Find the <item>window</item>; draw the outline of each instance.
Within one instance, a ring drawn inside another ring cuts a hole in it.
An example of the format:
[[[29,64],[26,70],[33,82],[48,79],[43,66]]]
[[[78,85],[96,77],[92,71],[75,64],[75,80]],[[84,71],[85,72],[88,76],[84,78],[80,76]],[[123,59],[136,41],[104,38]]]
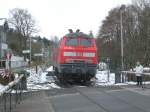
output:
[[[66,43],[67,46],[77,46],[78,44],[78,39],[76,38],[67,38]]]
[[[0,61],[0,68],[5,68],[6,64],[5,66],[5,61]]]
[[[91,46],[92,42],[91,43],[91,39],[81,39],[80,41],[80,45],[83,46]]]

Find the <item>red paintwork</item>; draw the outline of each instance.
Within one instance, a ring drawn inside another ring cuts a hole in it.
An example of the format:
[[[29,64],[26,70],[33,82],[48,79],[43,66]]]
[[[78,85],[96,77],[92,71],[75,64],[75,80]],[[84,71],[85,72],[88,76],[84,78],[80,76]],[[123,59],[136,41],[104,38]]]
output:
[[[86,64],[87,63],[90,63],[88,62],[86,61],[88,60],[92,60],[92,63],[90,64],[97,64],[97,51],[96,42],[94,38],[88,38],[92,40],[92,46],[84,47],[86,46],[66,46],[65,44],[67,38],[69,38],[65,36],[62,38],[61,39],[59,43],[58,48],[53,49],[52,60],[55,64],[62,64],[66,63],[67,58],[68,59],[77,60],[84,60]],[[68,51],[71,52],[77,52],[78,54],[78,56],[64,56],[64,54],[63,53]],[[95,53],[95,57],[83,57],[82,54],[84,52],[86,52],[91,53],[89,52]],[[79,39],[83,37],[77,37],[78,39],[79,42],[81,40]]]

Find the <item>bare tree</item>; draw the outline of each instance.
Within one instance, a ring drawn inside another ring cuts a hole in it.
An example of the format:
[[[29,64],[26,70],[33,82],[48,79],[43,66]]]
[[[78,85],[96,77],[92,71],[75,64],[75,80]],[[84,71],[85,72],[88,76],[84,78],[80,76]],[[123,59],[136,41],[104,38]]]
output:
[[[122,12],[123,20],[122,19],[123,26],[123,30],[124,50],[124,58],[125,66],[126,68],[130,68],[130,66],[133,66],[136,61],[139,60],[144,64],[147,65],[150,63],[150,20],[150,0],[134,0],[132,5],[127,5],[125,10],[123,14]],[[100,53],[99,59],[102,59],[102,57],[110,57],[114,64],[116,64],[116,62],[118,66],[120,66],[120,62],[119,59],[121,59],[120,56],[120,16],[119,7],[116,7],[110,11],[108,16],[107,16],[103,22],[101,28],[100,26],[97,42],[98,50],[100,51],[99,55]],[[114,67],[116,65],[113,65],[113,66]]]
[[[36,29],[35,21],[32,16],[28,11],[29,10],[16,8],[11,10],[10,11],[10,15],[9,22],[11,23],[12,27],[16,28],[15,29],[18,33],[20,35],[20,44],[23,45],[22,42],[22,38],[21,36],[23,36],[25,40],[24,46],[26,50],[27,46],[26,40],[32,35],[32,34],[37,32],[37,27]]]

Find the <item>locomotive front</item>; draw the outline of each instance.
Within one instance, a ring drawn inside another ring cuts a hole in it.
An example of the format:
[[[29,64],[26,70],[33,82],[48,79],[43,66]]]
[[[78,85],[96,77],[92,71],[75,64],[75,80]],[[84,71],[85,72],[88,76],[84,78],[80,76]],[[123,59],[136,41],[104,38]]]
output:
[[[71,79],[78,81],[88,81],[95,76],[97,64],[97,52],[96,43],[94,38],[81,32],[80,33],[78,29],[77,32],[70,31],[70,33],[66,35],[61,39],[58,47],[57,60],[57,66],[56,68],[58,76],[62,81],[67,81]]]

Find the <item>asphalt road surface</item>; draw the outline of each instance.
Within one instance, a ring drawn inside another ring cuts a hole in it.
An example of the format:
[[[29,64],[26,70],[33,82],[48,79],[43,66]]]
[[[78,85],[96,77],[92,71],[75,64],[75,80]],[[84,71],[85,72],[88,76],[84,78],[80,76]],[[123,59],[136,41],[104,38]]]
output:
[[[53,95],[52,96],[51,91],[47,91],[47,97],[51,102],[53,106],[54,111],[57,112],[150,112],[150,99],[149,95],[144,95],[140,93],[131,91],[127,89],[117,88],[111,88],[105,87],[107,88],[101,87],[97,88],[89,87],[71,87],[73,88],[68,88],[61,91],[61,90],[58,91],[53,93]],[[143,91],[144,90],[139,89],[139,91]]]
[[[22,104],[18,105],[14,112],[150,112],[150,89],[146,89],[144,90],[141,88],[133,87],[135,88],[130,88],[110,87],[85,87],[73,86],[75,87],[71,87],[62,89],[56,89],[44,91],[41,92],[41,94],[35,95],[34,98],[31,98],[23,102]]]

